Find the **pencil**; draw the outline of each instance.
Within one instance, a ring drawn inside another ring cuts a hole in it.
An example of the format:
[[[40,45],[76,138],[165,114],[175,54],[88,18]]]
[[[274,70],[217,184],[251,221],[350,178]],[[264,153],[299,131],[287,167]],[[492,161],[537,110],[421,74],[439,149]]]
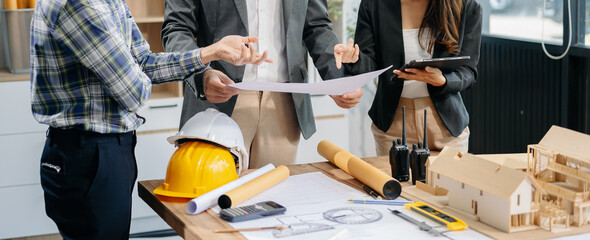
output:
[[[365,191],[368,194],[375,199],[380,200],[382,200],[382,198],[379,193],[375,192],[373,189],[366,185],[363,185],[362,187]]]
[[[287,228],[290,226],[288,225],[279,225],[281,226],[263,227],[248,228],[236,229],[222,229],[214,230],[215,233],[229,233],[243,231],[254,231],[272,229],[282,229]]]
[[[407,203],[411,203],[414,201],[400,200],[347,200],[352,203],[363,204],[374,204],[391,205],[402,206]]]

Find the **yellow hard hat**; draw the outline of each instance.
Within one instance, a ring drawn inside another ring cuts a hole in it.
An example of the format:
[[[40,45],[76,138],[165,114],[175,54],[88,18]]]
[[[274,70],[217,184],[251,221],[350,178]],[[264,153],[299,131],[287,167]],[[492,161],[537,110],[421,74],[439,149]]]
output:
[[[204,111],[199,112],[189,119],[175,135],[168,138],[167,140],[172,144],[179,145],[183,142],[193,140],[198,140],[215,144],[223,147],[227,149],[236,157],[238,166],[238,174],[248,169],[249,160],[241,130],[236,122],[226,114],[212,108],[209,108]]]
[[[190,141],[182,144],[173,154],[168,165],[166,176],[164,183],[154,190],[154,194],[171,197],[194,198],[212,190],[238,178],[236,171],[235,161],[233,155],[225,148],[201,141]]]

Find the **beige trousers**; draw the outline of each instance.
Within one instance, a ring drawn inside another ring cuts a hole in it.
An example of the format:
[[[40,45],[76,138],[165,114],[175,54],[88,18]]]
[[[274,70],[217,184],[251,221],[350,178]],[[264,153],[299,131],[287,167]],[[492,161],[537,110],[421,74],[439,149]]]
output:
[[[239,94],[236,104],[231,117],[236,121],[243,133],[245,144],[249,154],[249,168],[259,168],[269,163],[273,163],[276,166],[290,164],[294,164],[296,159],[296,153],[300,138],[300,130],[291,94],[286,93],[246,91]]]
[[[457,149],[465,153],[468,151],[468,143],[470,132],[467,126],[458,137],[453,137],[448,130],[440,118],[430,97],[424,97],[416,99],[401,98],[392,124],[386,133],[382,131],[372,124],[371,129],[373,133],[376,145],[377,155],[379,156],[388,155],[394,140],[402,137],[402,106],[406,106],[406,135],[408,148],[412,151],[412,144],[416,144],[423,141],[424,125],[424,109],[427,109],[427,128],[428,146],[431,151],[441,151],[444,146],[449,146]]]

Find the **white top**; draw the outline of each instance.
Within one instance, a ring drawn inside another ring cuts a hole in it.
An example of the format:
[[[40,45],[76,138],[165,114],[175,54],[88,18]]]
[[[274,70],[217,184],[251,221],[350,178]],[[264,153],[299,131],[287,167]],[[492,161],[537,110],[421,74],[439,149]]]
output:
[[[403,29],[403,40],[405,56],[405,64],[409,63],[411,60],[424,59],[428,59],[432,57],[426,50],[421,47],[419,43],[418,38],[419,29]],[[429,96],[427,87],[427,83],[413,80],[405,80],[403,90],[401,94],[401,97],[414,99]],[[423,43],[427,43],[428,39],[426,34],[423,38]]]
[[[285,32],[284,26],[282,1],[272,0],[247,0],[248,24],[249,36],[258,36],[259,42],[253,45],[261,54],[264,50],[268,50],[268,56],[276,62],[272,63],[263,63],[259,65],[246,64],[243,80],[244,82],[251,81],[284,82],[289,82],[288,75]]]

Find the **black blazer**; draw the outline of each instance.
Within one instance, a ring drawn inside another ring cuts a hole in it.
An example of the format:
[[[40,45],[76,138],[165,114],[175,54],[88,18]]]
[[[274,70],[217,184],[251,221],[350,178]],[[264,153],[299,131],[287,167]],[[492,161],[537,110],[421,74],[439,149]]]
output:
[[[400,1],[392,0],[363,0],[360,5],[355,36],[355,40],[359,45],[361,52],[358,61],[354,64],[345,64],[347,70],[354,74],[358,74],[383,68],[393,64],[393,69],[399,69],[405,62]],[[429,94],[443,122],[453,136],[459,136],[469,122],[469,116],[459,92],[471,86],[477,78],[477,65],[479,58],[481,35],[482,12],[479,4],[474,0],[463,0],[463,11],[460,24],[459,55],[464,56],[471,56],[471,60],[468,64],[461,67],[452,72],[443,73],[447,81],[445,85],[438,87],[428,85]],[[369,114],[373,122],[380,130],[387,132],[393,121],[403,86],[403,80],[393,76],[392,70],[388,70],[379,77],[378,89]],[[432,58],[453,56],[441,44],[435,44]]]

